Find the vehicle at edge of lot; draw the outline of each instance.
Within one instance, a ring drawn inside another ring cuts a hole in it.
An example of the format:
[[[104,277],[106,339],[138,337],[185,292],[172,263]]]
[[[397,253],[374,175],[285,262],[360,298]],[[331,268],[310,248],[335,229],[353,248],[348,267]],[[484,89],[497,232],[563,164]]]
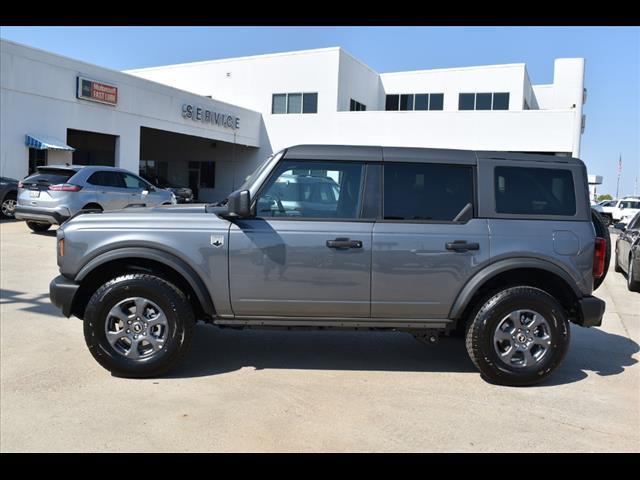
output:
[[[19,180],[6,177],[0,177],[0,217],[10,219],[14,218],[15,208],[17,201],[18,186]]]
[[[640,197],[627,196],[620,199],[603,201],[599,204],[592,206],[592,208],[602,215],[609,225],[620,222],[625,217],[633,216],[640,211]]]
[[[627,286],[630,291],[636,292],[640,292],[640,213],[637,213],[627,224],[621,223],[616,224],[614,227],[620,231],[615,247],[615,261],[614,268],[616,272],[627,274]]]
[[[15,213],[16,218],[26,220],[27,226],[35,232],[47,231],[53,224],[61,224],[82,210],[95,210],[102,211],[115,210],[131,207],[141,207],[163,205],[170,205],[176,203],[174,194],[166,190],[158,189],[145,180],[124,169],[104,166],[58,165],[37,167],[36,173],[28,176],[19,183],[17,202]]]
[[[498,384],[520,386],[542,382],[561,364],[569,346],[570,322],[585,327],[601,325],[605,303],[591,294],[604,278],[610,252],[608,231],[599,215],[590,209],[586,167],[579,159],[532,154],[390,147],[305,145],[288,148],[270,157],[221,204],[132,209],[98,214],[80,214],[57,231],[57,259],[61,274],[50,283],[50,299],[66,315],[83,319],[85,340],[94,358],[115,376],[150,377],[166,373],[187,352],[197,320],[229,328],[334,329],[403,331],[430,345],[440,336],[460,332],[465,336],[468,354],[485,379]],[[277,216],[260,216],[256,209],[263,199],[276,200],[281,191],[280,178],[332,179],[337,185],[332,209],[315,203],[282,205]]]
[[[177,203],[194,203],[194,197],[192,189],[176,185],[172,183],[160,176],[154,175],[150,176],[145,174],[140,174],[140,177],[147,181],[156,187],[171,191],[175,195]]]

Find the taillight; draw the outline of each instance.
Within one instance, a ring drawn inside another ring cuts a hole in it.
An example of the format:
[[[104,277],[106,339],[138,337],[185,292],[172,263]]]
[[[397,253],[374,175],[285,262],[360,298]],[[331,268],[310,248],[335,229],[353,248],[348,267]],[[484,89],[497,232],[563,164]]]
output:
[[[62,238],[58,240],[58,253],[60,257],[64,257],[65,244],[64,243],[64,238]]]
[[[606,248],[606,243],[605,239],[596,236],[594,248],[593,269],[593,277],[598,278],[602,277],[604,273],[605,264]]]
[[[83,188],[82,187],[76,185],[64,183],[65,184],[58,184],[49,186],[48,189],[54,191],[66,191],[75,192],[79,191]]]

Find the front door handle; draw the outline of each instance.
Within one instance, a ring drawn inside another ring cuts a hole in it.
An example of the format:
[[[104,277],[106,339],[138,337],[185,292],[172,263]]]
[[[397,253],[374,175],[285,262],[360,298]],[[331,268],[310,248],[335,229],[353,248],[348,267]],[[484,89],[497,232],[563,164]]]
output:
[[[452,242],[447,242],[445,245],[446,249],[458,252],[461,252],[471,250],[479,250],[479,244],[475,242],[468,242],[464,240],[456,240]]]
[[[363,244],[361,240],[350,240],[349,238],[345,238],[341,237],[342,238],[337,238],[333,240],[327,240],[325,245],[329,248],[343,249],[356,248],[362,248]]]

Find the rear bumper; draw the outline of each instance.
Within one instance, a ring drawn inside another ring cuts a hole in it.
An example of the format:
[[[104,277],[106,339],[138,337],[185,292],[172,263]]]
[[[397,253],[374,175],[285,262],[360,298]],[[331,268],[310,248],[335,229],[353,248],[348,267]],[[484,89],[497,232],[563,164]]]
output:
[[[575,323],[581,326],[586,327],[601,326],[606,304],[603,300],[592,296],[586,296],[578,301],[579,311],[579,316],[576,320]]]
[[[71,316],[73,301],[80,285],[61,275],[59,275],[51,281],[49,289],[50,290],[49,294],[51,303],[58,308],[62,310],[63,315],[67,317]]]
[[[26,205],[17,205],[15,209],[15,218],[30,221],[54,224],[61,224],[71,216],[68,209],[63,207],[49,208],[25,206]]]

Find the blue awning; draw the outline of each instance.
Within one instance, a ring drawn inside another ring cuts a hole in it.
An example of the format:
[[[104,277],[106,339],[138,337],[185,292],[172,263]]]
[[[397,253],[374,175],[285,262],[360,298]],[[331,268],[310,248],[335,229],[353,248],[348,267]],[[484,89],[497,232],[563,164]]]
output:
[[[56,150],[75,151],[75,149],[67,145],[63,142],[49,137],[28,135],[27,133],[26,138],[26,146],[40,150],[50,149],[52,150]]]

